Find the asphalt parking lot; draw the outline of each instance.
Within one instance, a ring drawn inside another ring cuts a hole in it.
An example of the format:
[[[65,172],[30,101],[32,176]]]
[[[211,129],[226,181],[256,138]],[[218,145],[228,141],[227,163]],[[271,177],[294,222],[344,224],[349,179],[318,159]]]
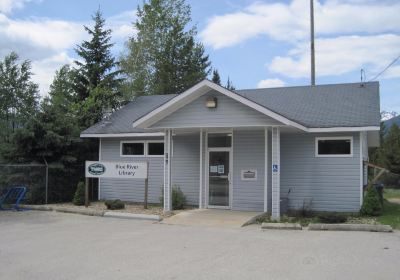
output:
[[[0,212],[0,279],[177,279],[379,279],[399,279],[400,271],[400,233],[332,232],[288,231],[262,231],[256,226],[239,229],[193,226],[169,225],[149,222],[85,216],[50,212],[29,211],[27,212]]]

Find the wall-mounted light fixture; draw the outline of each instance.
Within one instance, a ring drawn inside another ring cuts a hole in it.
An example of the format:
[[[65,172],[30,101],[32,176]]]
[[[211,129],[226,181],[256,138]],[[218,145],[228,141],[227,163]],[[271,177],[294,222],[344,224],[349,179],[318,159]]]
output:
[[[206,107],[209,108],[216,108],[217,106],[217,98],[215,97],[209,97],[208,99],[207,97],[206,103]]]

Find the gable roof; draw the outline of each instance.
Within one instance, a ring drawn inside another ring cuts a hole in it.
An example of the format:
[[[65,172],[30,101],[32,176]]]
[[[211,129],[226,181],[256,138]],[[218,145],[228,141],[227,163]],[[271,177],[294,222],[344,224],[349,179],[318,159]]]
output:
[[[380,126],[379,89],[379,82],[336,84],[312,86],[305,86],[274,88],[239,90],[235,92],[243,96],[284,116],[306,127],[311,128],[348,127]]]
[[[176,96],[174,93],[170,95],[153,95],[136,97],[135,99],[112,114],[108,120],[103,120],[90,127],[82,132],[81,135],[104,134],[118,134],[141,133],[147,132],[146,130],[138,128],[134,128],[131,123],[136,120],[145,115]]]
[[[153,121],[162,118],[193,100],[199,96],[212,89],[216,90],[236,100],[284,123],[298,128],[305,131],[329,131],[337,128],[345,131],[354,128],[364,128],[364,130],[379,130],[380,120],[379,95],[379,82],[323,85],[256,89],[230,91],[205,79],[180,95],[162,95],[142,96],[137,98],[113,114],[108,120],[100,122],[82,132],[81,136],[101,134],[145,133],[149,131],[139,126],[145,127],[143,123],[154,117]]]

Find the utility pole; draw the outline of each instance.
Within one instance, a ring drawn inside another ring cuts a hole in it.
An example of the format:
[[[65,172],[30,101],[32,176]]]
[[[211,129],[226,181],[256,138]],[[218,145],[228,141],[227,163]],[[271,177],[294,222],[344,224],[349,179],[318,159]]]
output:
[[[314,5],[313,0],[310,0],[310,22],[311,48],[311,85],[314,86],[315,84],[315,53],[314,34]]]

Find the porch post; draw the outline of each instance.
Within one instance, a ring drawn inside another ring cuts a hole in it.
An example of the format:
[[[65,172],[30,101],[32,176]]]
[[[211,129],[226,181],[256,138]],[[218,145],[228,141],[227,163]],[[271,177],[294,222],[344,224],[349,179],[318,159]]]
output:
[[[272,219],[279,220],[280,218],[280,127],[272,127]]]
[[[200,157],[199,161],[200,161],[199,180],[199,209],[202,209],[203,207],[203,131],[204,130],[200,129],[200,153],[199,157]]]
[[[168,212],[172,210],[171,191],[171,159],[172,161],[171,146],[172,134],[171,130],[166,130],[164,138],[164,147],[166,147],[166,150],[164,154],[164,212]]]
[[[267,212],[268,210],[268,171],[269,167],[268,162],[268,128],[265,128],[264,139],[265,137],[264,146],[264,156],[265,154],[264,163],[264,212]]]

